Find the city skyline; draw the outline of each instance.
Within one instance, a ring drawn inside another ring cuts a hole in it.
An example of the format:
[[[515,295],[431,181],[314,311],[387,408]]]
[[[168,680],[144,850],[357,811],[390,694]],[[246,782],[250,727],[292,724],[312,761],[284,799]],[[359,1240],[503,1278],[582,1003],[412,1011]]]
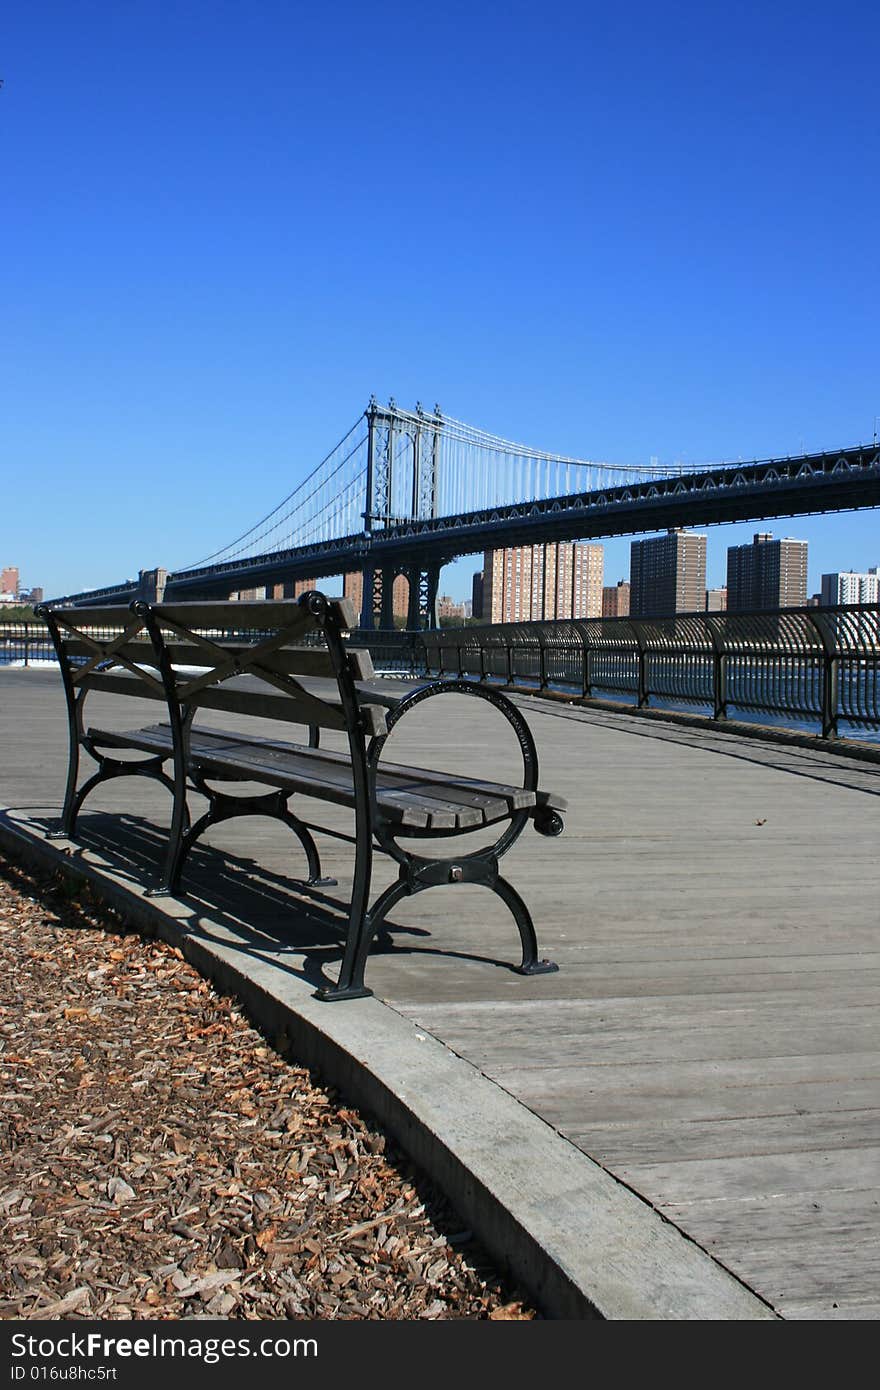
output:
[[[653,567],[668,568],[670,578],[676,573],[675,560],[660,557],[669,538],[682,537],[699,543],[706,540],[704,533],[678,528],[630,541],[630,564],[626,573],[616,581],[607,572],[604,555],[598,557],[598,574],[605,577],[600,584],[599,610],[607,616],[617,616],[622,598],[629,614],[631,601],[633,616],[648,612],[701,611],[704,607],[717,608],[723,594],[726,608],[732,566],[746,566],[749,587],[739,593],[737,568],[731,608],[802,606],[817,599],[822,603],[877,602],[879,565],[857,570],[847,564],[821,574],[817,587],[812,589],[806,581],[809,544],[801,538],[776,536],[771,532],[753,532],[749,542],[729,545],[725,551],[724,584],[712,584],[708,582],[707,545],[698,546],[697,571],[691,574],[688,588],[680,593],[678,603],[669,595],[669,604],[659,599],[660,607],[644,608],[638,581],[633,582],[633,562],[636,556],[657,556]],[[775,562],[775,580],[762,562],[760,578],[751,576],[752,559],[760,542],[760,556],[772,555]],[[483,569],[471,572],[472,592],[476,595],[491,552],[485,552]],[[535,546],[494,551],[498,557],[539,548]],[[647,593],[658,580],[654,572],[642,584]],[[830,598],[832,580],[839,581],[835,591],[848,597]],[[525,620],[519,609],[502,620]],[[594,616],[595,601],[583,616]],[[593,549],[601,551],[604,543],[596,542]]]

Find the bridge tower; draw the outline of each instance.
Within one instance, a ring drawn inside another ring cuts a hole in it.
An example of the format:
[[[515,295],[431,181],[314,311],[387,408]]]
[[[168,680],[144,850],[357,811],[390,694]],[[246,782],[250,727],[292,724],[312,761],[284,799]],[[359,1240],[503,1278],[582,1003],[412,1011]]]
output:
[[[361,628],[393,628],[393,583],[398,574],[405,574],[409,582],[408,628],[436,627],[440,563],[375,566],[371,554],[372,541],[390,527],[436,516],[442,423],[439,407],[429,416],[418,403],[414,413],[399,410],[392,397],[387,407],[380,407],[373,396],[365,413],[368,427],[365,527],[367,556],[365,560]]]

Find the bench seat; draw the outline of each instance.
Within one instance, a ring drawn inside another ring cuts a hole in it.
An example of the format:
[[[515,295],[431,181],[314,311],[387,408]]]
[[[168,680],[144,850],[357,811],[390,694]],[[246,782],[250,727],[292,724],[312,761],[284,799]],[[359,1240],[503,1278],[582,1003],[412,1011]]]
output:
[[[546,792],[536,791],[384,762],[376,774],[376,804],[382,819],[408,830],[439,831],[469,830],[507,818],[515,811],[546,807],[563,812],[565,801]],[[189,759],[191,769],[208,776],[212,774],[256,781],[354,809],[355,795],[350,758],[335,752],[201,727],[190,734]],[[87,735],[98,746],[123,747],[151,753],[173,753],[173,737],[171,727],[163,724],[132,731],[119,732],[90,728]]]

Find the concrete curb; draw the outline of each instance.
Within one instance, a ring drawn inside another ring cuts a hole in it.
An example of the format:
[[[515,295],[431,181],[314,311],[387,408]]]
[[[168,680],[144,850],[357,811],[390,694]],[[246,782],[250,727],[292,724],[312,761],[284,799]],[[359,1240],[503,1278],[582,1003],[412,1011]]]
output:
[[[35,868],[87,879],[103,901],[144,932],[175,944],[198,970],[237,998],[275,1044],[311,1067],[377,1118],[445,1193],[501,1266],[507,1268],[549,1318],[631,1320],[764,1320],[778,1317],[774,1310],[638,1196],[445,1045],[375,998],[332,1005],[315,1000],[310,983],[256,953],[224,919],[200,914],[186,901],[168,898],[148,899],[141,888],[94,855],[66,841],[48,842],[44,830],[22,814],[0,809],[0,848],[10,857]]]

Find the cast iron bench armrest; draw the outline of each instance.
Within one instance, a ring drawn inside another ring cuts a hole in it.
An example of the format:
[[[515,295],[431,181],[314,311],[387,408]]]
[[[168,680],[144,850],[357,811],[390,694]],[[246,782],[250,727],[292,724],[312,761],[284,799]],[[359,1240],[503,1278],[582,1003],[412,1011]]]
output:
[[[368,760],[372,769],[376,772],[385,745],[392,730],[406,715],[429,699],[446,694],[464,695],[486,701],[505,718],[512,728],[517,739],[523,763],[521,802],[510,807],[514,811],[524,810],[527,818],[533,819],[535,829],[542,834],[555,837],[564,830],[562,815],[568,808],[565,799],[538,787],[538,758],[533,736],[526,720],[511,700],[500,691],[475,682],[460,680],[437,680],[424,683],[401,697],[387,716],[387,732],[373,738],[368,749]],[[476,779],[461,778],[461,786],[471,784],[475,789],[497,784],[483,783]],[[447,777],[444,773],[427,774],[438,779]],[[504,788],[514,794],[515,788]]]

